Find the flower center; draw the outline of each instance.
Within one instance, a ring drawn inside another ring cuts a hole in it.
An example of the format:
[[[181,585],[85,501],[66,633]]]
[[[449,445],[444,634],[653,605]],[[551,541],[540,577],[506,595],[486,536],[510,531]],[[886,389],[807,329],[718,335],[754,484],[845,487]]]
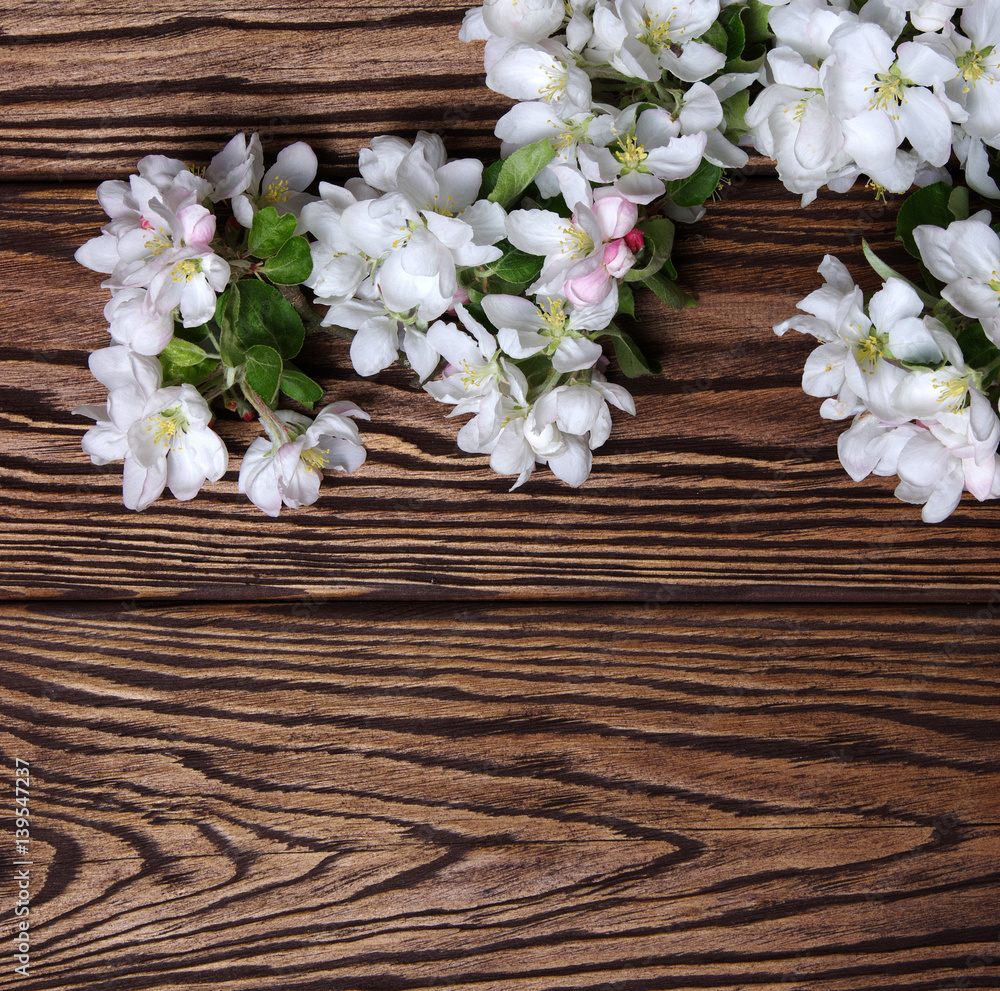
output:
[[[957,413],[961,411],[965,403],[965,397],[968,391],[968,376],[943,379],[932,378],[932,384],[936,389],[941,402],[951,401],[947,408],[949,412]]]
[[[151,257],[156,257],[171,246],[171,241],[165,234],[162,228],[158,231],[154,231],[151,236],[144,240],[144,246]],[[142,223],[142,229],[153,230],[151,224],[143,218]]]
[[[174,439],[183,437],[189,425],[189,421],[184,417],[180,404],[178,406],[162,411],[149,418],[151,422],[147,424],[146,430],[155,430],[154,441],[168,447],[173,447]]]
[[[864,89],[874,89],[871,99],[870,110],[881,109],[895,117],[894,111],[905,99],[905,89],[907,85],[912,85],[911,81],[903,78],[901,72],[897,66],[893,65],[888,73],[877,73],[873,85]]]
[[[664,22],[655,18],[647,12],[642,24],[642,30],[637,40],[648,47],[653,53],[658,55],[663,49],[671,47],[672,43],[670,36],[670,24],[672,16]]]
[[[547,300],[547,309],[538,308],[536,311],[541,324],[539,333],[557,340],[561,339],[567,332],[568,316],[565,311],[565,301],[560,298],[554,299],[550,297]]]
[[[330,449],[321,449],[317,446],[300,451],[300,460],[307,468],[315,470],[322,471],[328,464],[326,456],[330,454]]]
[[[864,371],[874,375],[874,369],[884,354],[887,348],[887,335],[878,335],[873,327],[869,332],[868,336],[860,338],[855,345],[855,358]],[[864,368],[865,364],[871,367]]]
[[[634,135],[629,135],[623,140],[619,140],[619,150],[614,153],[622,167],[623,174],[634,171],[647,172],[647,168],[642,164],[648,155],[643,145],[638,144]]]
[[[542,100],[553,101],[560,99],[565,94],[567,83],[567,73],[561,72],[543,64],[538,67],[547,79],[538,89],[539,96]]]
[[[270,204],[278,204],[286,202],[290,198],[291,194],[288,181],[280,178],[280,175],[275,175],[274,179],[270,182],[264,193],[263,198]]]
[[[202,264],[199,258],[182,260],[176,264],[171,271],[172,282],[190,282],[196,275],[202,271]]]
[[[593,253],[594,247],[593,239],[582,228],[575,225],[561,225],[560,230],[564,236],[560,242],[563,251],[577,258],[583,258]]]
[[[994,80],[984,63],[987,57],[993,53],[993,45],[979,49],[972,47],[956,60],[961,75],[967,84],[961,91],[966,94],[972,87],[976,86],[979,80],[987,76],[989,83],[993,84]]]

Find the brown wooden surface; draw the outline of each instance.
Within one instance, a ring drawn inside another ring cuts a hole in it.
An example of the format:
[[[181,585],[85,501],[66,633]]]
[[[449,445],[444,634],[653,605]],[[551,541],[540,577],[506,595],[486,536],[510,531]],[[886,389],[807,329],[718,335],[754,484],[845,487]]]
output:
[[[121,507],[121,466],[93,467],[79,447],[87,423],[70,411],[103,395],[85,367],[89,352],[107,343],[100,276],[76,266],[71,255],[104,221],[94,189],[155,151],[202,163],[238,130],[259,130],[269,154],[300,138],[316,147],[323,179],[353,175],[357,149],[378,132],[440,131],[453,154],[496,155],[493,123],[508,103],[483,88],[480,49],[457,41],[464,2],[167,5],[31,2],[0,10],[0,668],[0,749],[8,808],[0,835],[0,987],[29,991],[194,991],[401,991],[405,989],[835,991],[1000,988],[996,506],[966,500],[945,525],[926,527],[883,478],[854,484],[835,460],[838,430],[798,388],[808,341],[770,332],[817,283],[822,254],[836,252],[863,282],[862,235],[894,260],[893,217],[861,190],[801,209],[758,158],[677,244],[683,284],[702,304],[679,315],[640,300],[639,340],[666,367],[664,376],[633,381],[638,416],[620,415],[585,487],[570,490],[541,468],[519,492],[454,444],[458,423],[396,371],[368,381],[351,374],[343,341],[309,342],[306,362],[333,394],[367,408],[368,463],[352,477],[327,479],[318,505],[268,520],[235,491],[240,453],[260,428],[225,419],[218,426],[234,453],[229,475],[188,504],[166,498],[139,515]],[[13,973],[14,758],[31,764],[31,978]]]
[[[0,975],[0,987],[80,989],[421,988],[697,988],[902,989],[998,986],[1000,715],[993,640],[973,609],[850,609],[810,622],[794,608],[620,606],[589,622],[573,607],[356,606],[188,608],[40,605],[0,613],[7,685],[2,746],[32,764],[34,854],[45,863],[45,916],[32,982]]]

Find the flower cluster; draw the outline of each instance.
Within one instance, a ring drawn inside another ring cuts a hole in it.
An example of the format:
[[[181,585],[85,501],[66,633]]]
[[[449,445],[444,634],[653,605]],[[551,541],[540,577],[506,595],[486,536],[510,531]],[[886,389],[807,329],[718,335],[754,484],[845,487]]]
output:
[[[626,376],[655,370],[615,318],[635,315],[631,283],[645,285],[674,307],[692,303],[676,286],[670,256],[675,220],[694,220],[718,185],[723,168],[743,166],[747,154],[733,143],[743,132],[742,114],[764,50],[750,63],[744,49],[758,45],[762,18],[747,24],[748,5],[722,10],[717,0],[679,4],[489,0],[466,15],[461,38],[486,40],[487,85],[519,102],[497,124],[503,160],[484,172],[479,161],[448,161],[441,139],[421,132],[412,144],[396,137],[377,137],[359,156],[359,176],[342,186],[320,184],[320,200],[303,209],[302,226],[314,237],[312,274],[306,284],[327,309],[323,325],[352,331],[351,359],[360,375],[373,375],[399,358],[414,371],[418,383],[436,399],[471,417],[457,435],[462,451],[490,454],[491,467],[523,484],[537,464],[544,464],[569,485],[580,485],[590,474],[592,451],[606,442],[611,428],[610,405],[634,414],[629,392],[607,382],[601,337],[608,337]]]
[[[774,34],[774,46],[766,58],[766,85],[745,116],[756,149],[777,161],[780,178],[788,189],[801,195],[806,205],[823,185],[844,192],[863,174],[879,189],[899,193],[947,178],[943,169],[953,153],[964,168],[968,185],[985,197],[1000,197],[996,172],[1000,135],[1000,101],[993,87],[1000,75],[1000,6],[993,0],[950,3],[940,0],[880,0],[859,4],[844,0],[763,0],[772,7],[768,23]]]
[[[303,207],[315,198],[303,193],[316,174],[316,155],[301,141],[284,149],[265,173],[260,140],[234,137],[202,172],[160,155],[143,158],[129,181],[113,180],[100,184],[97,197],[110,219],[100,234],[77,250],[76,261],[109,277],[101,284],[112,292],[105,311],[113,344],[94,353],[89,364],[94,375],[109,391],[106,404],[75,410],[97,421],[82,442],[95,464],[124,459],[123,494],[126,507],[142,511],[168,487],[177,499],[192,499],[206,482],[219,480],[228,467],[228,451],[212,428],[214,400],[264,422],[269,440],[256,440],[243,463],[239,485],[262,510],[276,516],[281,505],[298,506],[316,501],[322,468],[355,469],[365,457],[349,415],[364,416],[352,403],[327,406],[311,426],[304,416],[274,410],[279,391],[312,407],[324,391],[291,363],[302,344],[304,323],[278,287],[294,287],[309,276],[312,265],[308,241],[296,232]]]
[[[936,281],[930,293],[919,288],[889,268],[866,248],[869,259],[885,281],[867,302],[844,266],[828,254],[819,269],[825,284],[798,304],[804,313],[774,326],[779,335],[792,328],[821,341],[807,360],[802,382],[806,394],[824,398],[820,415],[832,419],[854,418],[850,428],[838,438],[840,461],[855,481],[870,475],[898,475],[897,498],[921,505],[924,522],[940,522],[952,513],[966,490],[979,500],[1000,498],[1000,421],[996,413],[1000,387],[1000,241],[987,210],[968,217],[961,190],[953,192],[942,182],[916,193],[900,216],[899,235]],[[921,213],[935,213],[940,223],[918,223]]]

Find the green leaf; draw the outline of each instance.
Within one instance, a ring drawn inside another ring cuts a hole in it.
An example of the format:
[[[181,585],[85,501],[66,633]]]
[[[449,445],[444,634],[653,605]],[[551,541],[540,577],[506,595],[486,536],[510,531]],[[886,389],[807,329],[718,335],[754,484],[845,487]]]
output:
[[[254,279],[246,279],[237,283],[235,288],[239,297],[239,307],[236,325],[236,335],[244,350],[260,344],[272,347],[282,358],[294,358],[301,349],[304,339],[304,327],[301,319],[293,307],[276,288]]]
[[[741,18],[744,26],[747,45],[768,45],[772,39],[772,33],[768,24],[768,18],[773,6],[758,0],[747,0],[742,7]]]
[[[549,139],[544,138],[515,152],[503,161],[497,177],[496,185],[488,197],[489,201],[498,203],[505,209],[510,209],[519,199],[524,191],[536,176],[555,156],[555,151]]]
[[[958,186],[953,189],[948,199],[948,209],[954,220],[966,220],[969,216],[969,191],[967,187],[963,186]]]
[[[488,281],[488,292],[491,294],[522,295],[527,286],[528,282],[510,282],[497,276],[491,276]]]
[[[485,169],[482,175],[482,179],[480,188],[477,199],[483,199],[488,198],[495,188],[499,174],[503,165],[503,160],[498,160]]]
[[[697,302],[694,298],[681,290],[672,280],[661,274],[655,274],[646,278],[642,283],[657,295],[661,300],[674,309],[679,309],[696,306]]]
[[[529,254],[514,247],[505,240],[498,243],[497,247],[501,248],[504,252],[503,256],[495,265],[494,274],[504,280],[511,283],[531,283],[537,279],[545,258]]]
[[[266,261],[263,271],[277,285],[298,285],[304,282],[312,272],[312,260],[309,244],[305,237],[296,235],[289,238],[283,245],[278,252]]]
[[[161,353],[175,367],[181,368],[196,365],[210,356],[198,345],[174,336]]]
[[[725,127],[725,135],[728,140],[734,143],[747,133],[746,114],[749,108],[749,90],[745,89],[733,95],[722,102]]]
[[[635,378],[645,374],[658,374],[662,373],[662,367],[657,363],[649,361],[643,354],[641,350],[632,337],[623,331],[616,324],[612,323],[597,336],[607,336],[611,338],[617,360],[623,374],[630,378]]]
[[[179,365],[171,361],[164,350],[158,357],[163,371],[163,382],[165,386],[186,383],[197,385],[203,382],[219,369],[220,365],[218,359],[207,357],[198,363],[187,365]]]
[[[174,339],[180,339],[195,344],[200,344],[209,338],[209,329],[207,324],[203,324],[188,328],[183,327],[180,320],[175,320],[174,327]]]
[[[619,301],[618,312],[623,313],[635,319],[634,299],[634,295],[630,286],[626,283],[622,282],[619,286]]]
[[[626,282],[641,281],[661,271],[669,258],[673,246],[675,226],[668,218],[654,218],[640,223],[639,228],[645,239],[645,247],[650,253],[648,262],[640,268],[632,268],[625,276]]]
[[[912,288],[926,307],[932,308],[939,302],[938,298],[929,294],[915,285],[914,283],[892,268],[878,257],[871,248],[867,241],[863,239],[862,244],[864,256],[876,273],[885,281],[891,278],[900,279]]]
[[[240,295],[236,290],[236,286],[231,286],[217,298],[215,320],[220,329],[220,357],[225,364],[232,368],[240,366],[243,362],[243,349],[240,345],[236,330],[240,306]]]
[[[960,346],[966,363],[969,367],[981,370],[1000,358],[1000,351],[985,334],[980,323],[976,321],[955,335]]]
[[[280,390],[287,396],[311,408],[324,397],[324,388],[293,365],[286,364],[281,372],[280,383]]]
[[[726,54],[730,44],[730,40],[726,27],[717,20],[710,25],[709,27],[699,38],[695,39],[698,42],[707,44],[723,54]],[[743,39],[741,36],[739,51],[737,54],[742,51]],[[739,26],[740,33],[742,36],[742,25]]]
[[[270,406],[276,398],[282,376],[282,358],[276,350],[268,346],[259,344],[251,347],[246,351],[244,373],[247,384]]]
[[[932,225],[944,228],[948,226],[954,218],[949,208],[949,201],[953,190],[949,184],[942,181],[924,187],[906,198],[901,207],[897,216],[896,239],[902,241],[908,252],[915,257],[920,257],[919,251],[912,233],[916,227],[922,225]]]
[[[279,215],[274,207],[266,207],[255,214],[249,235],[248,248],[251,254],[258,258],[268,258],[276,253],[294,233],[297,221],[294,215],[290,214]]]
[[[742,22],[742,9],[738,6],[731,6],[724,9],[719,18],[719,22],[727,37],[726,47],[720,50],[724,52],[729,60],[742,56],[746,42],[746,36],[744,26]]]
[[[721,177],[722,169],[703,159],[699,166],[691,176],[666,183],[667,192],[675,204],[682,207],[692,207],[701,205],[710,197],[715,190]]]

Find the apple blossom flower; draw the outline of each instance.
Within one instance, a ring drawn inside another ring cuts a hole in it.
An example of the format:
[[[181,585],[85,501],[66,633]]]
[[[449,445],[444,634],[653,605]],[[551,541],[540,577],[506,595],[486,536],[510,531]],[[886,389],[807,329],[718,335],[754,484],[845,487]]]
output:
[[[192,385],[163,388],[161,366],[156,359],[134,353],[118,345],[95,352],[89,363],[96,378],[110,390],[106,407],[82,407],[74,412],[94,418],[97,422],[84,436],[83,447],[96,465],[124,458],[123,499],[127,508],[141,511],[148,507],[167,486],[179,500],[191,500],[207,480],[216,481],[225,473],[229,457],[223,441],[209,426],[213,416],[205,400]]]
[[[303,207],[315,198],[303,192],[314,180],[317,168],[317,156],[305,142],[296,142],[279,151],[274,165],[265,172],[263,165],[263,151],[258,135],[254,133],[247,148],[247,155],[250,161],[249,180],[243,189],[233,194],[231,199],[233,213],[239,223],[248,230],[252,225],[254,216],[259,209],[272,207],[280,214],[290,213],[298,218]]]
[[[283,504],[291,509],[311,505],[318,499],[324,468],[352,473],[367,459],[356,425],[348,417],[369,419],[369,415],[350,402],[341,401],[325,406],[314,419],[292,411],[280,410],[275,413],[278,423],[264,423],[269,437],[254,440],[245,454],[239,475],[238,490],[244,494],[268,516],[277,517]]]
[[[925,265],[934,276],[946,283],[940,294],[963,314],[980,320],[986,333],[994,343],[1000,344],[1000,238],[990,225],[991,217],[988,211],[982,211],[967,219],[953,222],[945,229],[929,225],[918,226],[914,231],[914,237]]]

